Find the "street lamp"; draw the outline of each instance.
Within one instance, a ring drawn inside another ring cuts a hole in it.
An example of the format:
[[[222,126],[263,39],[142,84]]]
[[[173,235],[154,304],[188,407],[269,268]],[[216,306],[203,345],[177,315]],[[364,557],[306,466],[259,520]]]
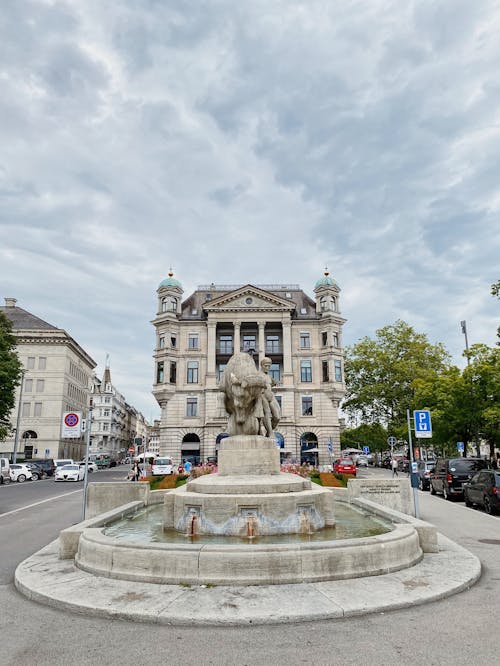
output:
[[[465,337],[465,345],[467,353],[467,364],[470,365],[470,361],[468,351],[469,353],[469,350],[467,332],[466,320],[462,320],[461,323],[462,334],[463,333]]]

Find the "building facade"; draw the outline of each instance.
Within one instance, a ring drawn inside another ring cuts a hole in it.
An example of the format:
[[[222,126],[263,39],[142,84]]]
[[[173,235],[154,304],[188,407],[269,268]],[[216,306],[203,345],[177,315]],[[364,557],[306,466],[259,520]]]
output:
[[[281,408],[281,419],[275,434],[283,461],[327,463],[340,453],[338,406],[345,392],[343,373],[342,328],[345,321],[340,312],[340,288],[325,270],[324,276],[315,285],[313,299],[297,285],[201,285],[184,301],[182,285],[170,274],[158,287],[158,309],[153,323],[156,332],[154,385],[153,393],[161,408],[159,454],[172,456],[176,462],[188,458],[196,462],[216,457],[220,441],[226,436],[227,418],[218,384],[228,360],[235,351],[247,352],[253,357],[257,367],[266,355],[272,362],[270,374],[275,383],[274,391]]]
[[[17,389],[16,404],[10,418],[12,424],[16,424],[19,415],[19,433],[17,439],[17,455],[21,458],[67,458],[81,459],[86,451],[84,435],[77,439],[61,439],[62,416],[64,412],[79,411],[85,418],[89,405],[93,373],[96,363],[67,332],[54,326],[17,306],[15,298],[5,298],[5,304],[0,309],[11,322],[17,346],[16,350],[24,369],[22,384]],[[0,446],[3,455],[12,456],[16,439],[15,431]]]

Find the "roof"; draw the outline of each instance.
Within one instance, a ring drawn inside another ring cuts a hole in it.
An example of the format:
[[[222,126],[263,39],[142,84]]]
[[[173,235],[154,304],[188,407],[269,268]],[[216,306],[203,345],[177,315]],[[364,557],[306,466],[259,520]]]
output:
[[[10,321],[14,330],[59,330],[57,327],[47,322],[19,307],[15,306],[0,306],[0,309]]]

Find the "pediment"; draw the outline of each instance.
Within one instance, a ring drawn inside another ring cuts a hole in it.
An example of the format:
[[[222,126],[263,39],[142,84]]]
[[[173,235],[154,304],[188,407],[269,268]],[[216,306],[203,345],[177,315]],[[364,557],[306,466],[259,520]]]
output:
[[[208,312],[221,311],[283,311],[289,312],[294,310],[296,306],[294,302],[290,300],[280,298],[266,291],[250,285],[247,285],[234,291],[225,294],[204,304],[203,309]]]

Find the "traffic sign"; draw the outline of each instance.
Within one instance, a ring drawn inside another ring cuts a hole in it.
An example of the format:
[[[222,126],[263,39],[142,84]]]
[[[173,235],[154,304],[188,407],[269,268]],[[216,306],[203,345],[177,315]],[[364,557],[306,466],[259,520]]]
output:
[[[333,449],[332,444],[331,442],[327,442],[326,445],[330,453],[332,453]]]
[[[363,446],[363,453],[365,454],[369,454],[370,452],[370,450],[369,446]]]
[[[457,448],[458,452],[464,452],[464,442],[457,442]]]
[[[432,433],[431,416],[429,410],[416,410],[412,413],[414,414],[414,418],[415,436],[419,438],[432,438]]]
[[[61,438],[79,438],[81,435],[81,420],[82,415],[81,412],[64,412],[62,419]]]
[[[393,436],[389,436],[387,439],[387,443],[391,448],[397,444],[397,438]]]

